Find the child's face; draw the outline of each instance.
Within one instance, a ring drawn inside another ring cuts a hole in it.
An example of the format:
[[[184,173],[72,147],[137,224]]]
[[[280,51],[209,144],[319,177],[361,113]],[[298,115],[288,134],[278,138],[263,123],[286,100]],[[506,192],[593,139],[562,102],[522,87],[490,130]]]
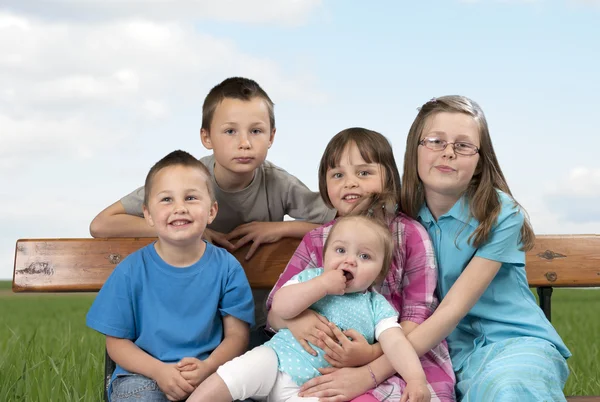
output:
[[[384,248],[382,239],[375,228],[365,222],[351,219],[337,224],[324,254],[324,270],[343,270],[347,280],[345,293],[360,292],[369,288],[377,278],[381,271],[384,258]]]
[[[178,165],[163,168],[154,176],[148,201],[148,206],[144,208],[144,213],[147,223],[156,229],[160,241],[175,245],[184,246],[197,242],[201,237],[207,225],[214,220],[217,210],[216,202],[211,201],[207,185],[207,178],[204,172],[197,168]]]
[[[356,205],[365,197],[375,193],[381,193],[383,189],[383,185],[385,178],[385,173],[383,167],[377,163],[367,163],[362,157],[358,148],[355,143],[350,143],[345,148],[340,158],[339,166],[328,170],[326,179],[327,191],[330,200],[334,208],[337,209],[339,216],[344,216],[351,212]]]
[[[270,127],[269,111],[266,102],[258,96],[248,101],[230,98],[225,98],[215,109],[209,131],[201,130],[201,137],[204,147],[213,150],[216,164],[230,173],[239,174],[251,173],[265,161],[267,152],[273,141],[276,129]]]
[[[453,145],[449,144],[443,151],[433,151],[424,146],[418,146],[418,173],[424,187],[426,199],[432,196],[452,197],[457,200],[467,188],[475,172],[480,156],[477,154],[468,156],[454,153]],[[452,143],[456,141],[467,142],[479,148],[480,144],[478,125],[471,116],[461,113],[440,112],[431,116],[426,123],[421,138],[434,137]]]

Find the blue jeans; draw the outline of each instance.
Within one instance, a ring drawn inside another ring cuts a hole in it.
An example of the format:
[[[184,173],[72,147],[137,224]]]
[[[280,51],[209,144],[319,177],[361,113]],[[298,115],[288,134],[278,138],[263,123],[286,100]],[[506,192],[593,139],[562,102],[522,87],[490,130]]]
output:
[[[134,374],[132,375],[120,376],[114,379],[111,385],[112,390],[110,397],[110,402],[170,402],[154,380],[138,374]],[[249,399],[241,402],[253,402]]]
[[[169,402],[165,394],[160,389],[155,381],[142,375],[134,374],[132,375],[120,376],[114,379],[111,385],[112,390],[110,399],[112,402]]]

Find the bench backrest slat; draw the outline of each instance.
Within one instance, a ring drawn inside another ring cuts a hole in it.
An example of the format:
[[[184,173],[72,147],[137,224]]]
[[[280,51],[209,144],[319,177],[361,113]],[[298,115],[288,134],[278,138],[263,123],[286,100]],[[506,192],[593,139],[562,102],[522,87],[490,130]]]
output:
[[[111,238],[107,239],[22,239],[17,241],[13,279],[13,290],[19,292],[59,292],[98,291],[118,263],[128,255],[155,240],[151,238]],[[261,246],[249,261],[243,260],[250,246],[245,246],[234,253],[235,257],[242,263],[252,287],[270,289],[285,267],[298,244],[298,240],[287,239],[279,242]]]
[[[153,238],[110,238],[108,239],[22,239],[17,241],[13,282],[13,290],[18,291],[57,292],[98,291],[117,263],[129,254],[153,241]],[[527,269],[528,281],[532,287],[600,286],[600,235],[542,235],[536,237],[536,244],[533,250],[527,253]],[[276,243],[262,245],[253,258],[248,261],[244,260],[248,246],[237,251],[233,254],[242,263],[252,288],[271,288],[287,264],[300,241],[293,239],[284,239]]]

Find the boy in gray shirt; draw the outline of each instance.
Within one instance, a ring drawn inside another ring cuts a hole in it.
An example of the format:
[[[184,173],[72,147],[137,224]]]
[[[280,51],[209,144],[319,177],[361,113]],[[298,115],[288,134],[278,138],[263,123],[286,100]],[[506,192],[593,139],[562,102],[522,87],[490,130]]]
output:
[[[250,258],[261,243],[275,242],[284,237],[302,238],[306,233],[321,224],[334,219],[336,213],[324,204],[318,192],[311,191],[299,179],[266,160],[267,152],[273,142],[276,130],[273,103],[266,93],[255,81],[245,78],[233,77],[225,80],[213,88],[206,97],[203,106],[201,138],[204,147],[213,151],[213,155],[200,158],[209,170],[214,184],[218,210],[216,218],[205,231],[205,239],[232,251],[252,241],[246,260]],[[142,209],[144,188],[141,187],[108,207],[95,217],[90,226],[90,232],[93,237],[154,237],[157,233],[144,221]],[[256,307],[256,324],[262,326],[267,321],[265,304],[268,290],[253,290]],[[297,220],[283,221],[285,214]]]

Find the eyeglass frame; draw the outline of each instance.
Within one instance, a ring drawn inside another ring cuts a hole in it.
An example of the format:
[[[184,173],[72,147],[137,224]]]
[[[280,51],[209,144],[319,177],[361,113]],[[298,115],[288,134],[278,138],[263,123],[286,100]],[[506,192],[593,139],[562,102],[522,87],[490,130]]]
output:
[[[449,142],[445,140],[435,137],[425,137],[419,141],[419,145],[421,145],[432,151],[436,152],[440,152],[446,149],[448,145],[452,145],[453,150],[455,154],[466,156],[472,156],[478,154],[480,149],[475,145],[465,141],[461,141]],[[438,150],[432,149],[425,144],[427,144],[426,139],[429,138],[436,139],[442,143],[443,145],[442,149]],[[464,154],[466,153],[457,152],[456,144],[463,144],[468,145],[474,147],[475,151],[474,153]]]

